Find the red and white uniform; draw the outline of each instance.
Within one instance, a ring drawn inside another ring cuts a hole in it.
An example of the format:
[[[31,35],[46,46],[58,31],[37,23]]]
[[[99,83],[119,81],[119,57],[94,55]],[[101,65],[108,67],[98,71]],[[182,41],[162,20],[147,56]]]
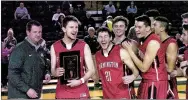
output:
[[[165,52],[160,48],[158,51],[156,56],[153,62],[147,72],[141,72],[142,81],[139,87],[138,92],[138,99],[166,99],[167,95],[168,83],[167,72],[165,64]],[[144,55],[149,42],[152,40],[156,40],[157,41],[161,44],[160,40],[156,34],[149,34],[145,39],[142,45],[139,46],[139,49],[143,54]]]
[[[187,60],[188,62],[188,44],[185,48],[183,59],[185,62]],[[188,80],[187,78],[186,87],[186,99],[188,99]],[[188,76],[188,69],[187,67],[186,73]]]
[[[171,76],[168,82],[169,82],[168,95],[168,97],[166,98],[171,99],[169,98],[173,99],[171,98],[175,99],[179,99],[178,94],[177,86],[177,82],[176,77],[172,78]],[[177,44],[176,39],[172,38],[174,37],[170,37],[168,38],[162,42],[162,47],[161,47],[164,51],[165,53],[167,50],[167,49],[170,43],[174,43]],[[166,53],[165,54],[165,60],[167,64],[167,62]]]
[[[101,79],[103,90],[103,98],[106,99],[116,99],[125,98],[130,99],[129,91],[128,89],[128,85],[123,83],[122,77],[125,75],[123,62],[122,61],[120,55],[120,48],[122,48],[118,45],[114,45],[116,46],[113,46],[107,57],[104,56],[102,50],[98,51],[96,54],[96,58],[97,68],[99,75]]]
[[[58,79],[58,81],[56,89],[56,99],[60,99],[73,98],[77,99],[84,98],[88,98],[90,97],[89,92],[89,90],[86,83],[80,85],[76,87],[70,87],[60,83],[60,79]],[[57,68],[60,67],[59,55],[61,52],[74,51],[78,51],[79,49],[80,53],[80,72],[82,78],[84,75],[84,48],[86,43],[85,42],[80,40],[76,40],[72,45],[72,48],[70,50],[66,49],[66,44],[61,40],[59,40],[53,44],[56,56],[56,66]]]

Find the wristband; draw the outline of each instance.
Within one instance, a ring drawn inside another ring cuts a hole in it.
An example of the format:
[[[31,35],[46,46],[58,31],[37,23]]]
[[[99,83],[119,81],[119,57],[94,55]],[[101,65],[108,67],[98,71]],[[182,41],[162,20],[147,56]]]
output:
[[[80,80],[81,80],[82,84],[86,82],[85,81],[82,77]]]
[[[83,81],[79,80],[80,81],[80,85],[83,83],[81,82]]]

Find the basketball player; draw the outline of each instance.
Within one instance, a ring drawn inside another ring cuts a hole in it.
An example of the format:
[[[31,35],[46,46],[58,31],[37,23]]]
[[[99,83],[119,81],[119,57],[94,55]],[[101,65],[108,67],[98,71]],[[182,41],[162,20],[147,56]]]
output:
[[[78,28],[79,22],[77,18],[73,16],[66,16],[63,21],[63,24],[62,29],[64,33],[64,37],[60,40],[56,41],[51,47],[51,69],[52,75],[59,78],[58,81],[56,89],[56,93],[55,97],[58,99],[65,99],[70,98],[79,99],[84,98],[88,99],[90,97],[88,88],[86,83],[89,78],[93,75],[94,71],[94,64],[92,58],[91,52],[89,47],[84,41],[76,39],[78,32]],[[68,84],[62,84],[60,83],[60,79],[59,77],[64,75],[65,71],[65,69],[60,66],[59,54],[62,52],[72,51],[76,51],[74,50],[80,51],[80,59],[79,57],[80,63],[80,70],[81,78],[79,79],[68,80]],[[85,62],[87,69],[87,71],[84,75],[84,64]]]
[[[141,82],[139,86],[138,93],[138,99],[166,99],[167,95],[168,82],[167,79],[167,72],[165,64],[165,54],[160,47],[161,45],[160,39],[159,39],[157,35],[152,33],[151,28],[151,21],[148,16],[144,15],[143,15],[136,18],[135,27],[136,34],[138,38],[144,38],[144,41],[140,44],[139,49],[139,57],[133,52],[132,48],[132,44],[128,42],[124,42],[123,45],[124,48],[126,48],[130,55],[132,59],[138,68],[141,72],[142,81]]]
[[[181,39],[184,44],[185,44],[185,48],[183,56],[183,60],[184,61],[180,62],[180,68],[176,70],[174,70],[171,74],[172,77],[180,76],[184,76],[188,78],[188,24],[183,24],[183,34],[181,35]],[[188,99],[188,81],[187,79],[186,88],[186,99]]]
[[[156,34],[160,36],[160,39],[162,42],[161,48],[166,52],[165,57],[165,58],[167,65],[167,70],[168,74],[169,74],[175,69],[177,57],[178,55],[178,46],[176,41],[172,36],[171,38],[168,34],[169,30],[169,23],[170,23],[168,19],[166,17],[158,16],[159,17],[155,18],[154,25],[154,29]],[[169,76],[169,82],[168,97],[167,97],[168,99],[172,98],[175,99],[179,99],[178,97],[177,82],[176,77],[173,78]]]
[[[112,35],[109,30],[109,29],[105,27],[100,27],[97,32],[98,36],[98,41],[101,46],[102,49],[96,53],[96,62],[97,68],[96,68],[102,83],[103,91],[103,98],[106,99],[120,99],[122,98],[131,99],[131,97],[129,90],[130,92],[128,84],[132,82],[138,75],[138,71],[132,61],[127,51],[119,46],[120,45],[115,45],[111,42],[112,40]],[[127,75],[125,71],[125,68],[124,64],[134,73],[131,75]]]
[[[147,11],[146,10],[145,15],[146,15],[150,18],[151,22],[151,28],[152,32],[154,32],[154,28],[153,23],[155,18],[160,15],[159,11],[155,9],[151,9]],[[127,37],[131,39],[133,39],[138,42],[139,42],[139,39],[136,37],[135,26],[132,26],[129,30]]]
[[[113,31],[115,36],[113,40],[113,43],[116,45],[120,44],[121,47],[122,42],[127,41],[131,41],[131,42],[134,46],[133,48],[136,53],[137,51],[137,42],[135,40],[127,38],[126,36],[126,32],[129,25],[129,20],[126,18],[122,16],[118,16],[114,18],[113,21]],[[129,87],[131,91],[130,90],[131,96],[131,98],[134,99],[136,98],[136,94],[134,88],[134,80],[133,82],[129,84]],[[126,71],[128,75],[131,75],[132,73],[132,71],[128,68],[126,68]]]

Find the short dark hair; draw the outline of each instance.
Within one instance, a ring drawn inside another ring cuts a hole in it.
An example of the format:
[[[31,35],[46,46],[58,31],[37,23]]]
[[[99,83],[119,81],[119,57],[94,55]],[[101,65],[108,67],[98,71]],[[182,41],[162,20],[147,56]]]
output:
[[[97,36],[98,36],[100,32],[108,32],[109,36],[112,37],[112,33],[110,31],[107,27],[101,27],[97,29]]]
[[[159,11],[155,9],[151,9],[151,10],[146,11],[145,15],[147,15],[149,17],[154,17],[154,18],[160,15]]]
[[[135,18],[136,21],[140,21],[144,22],[144,25],[147,26],[151,26],[151,21],[147,15],[142,15]]]
[[[126,17],[122,16],[116,16],[113,20],[113,26],[116,22],[121,21],[122,21],[126,24],[124,25],[128,27],[129,23],[129,21]]]
[[[188,30],[188,24],[183,24],[183,28],[186,30]]]
[[[26,29],[27,31],[31,31],[31,28],[33,25],[38,26],[43,26],[40,24],[41,23],[35,20],[33,20],[29,21],[26,25]]]
[[[80,21],[74,16],[70,15],[68,16],[66,16],[63,20],[63,25],[61,26],[66,27],[69,21],[73,21],[78,23],[78,25],[81,25]]]
[[[159,16],[155,18],[156,21],[160,21],[161,22],[161,26],[164,27],[165,27],[165,31],[168,32],[169,32],[170,28],[169,25],[170,27],[169,23],[170,24],[169,20],[165,17],[161,16]]]
[[[185,19],[183,18],[188,18],[188,12],[184,13],[181,15],[181,19],[182,18]]]

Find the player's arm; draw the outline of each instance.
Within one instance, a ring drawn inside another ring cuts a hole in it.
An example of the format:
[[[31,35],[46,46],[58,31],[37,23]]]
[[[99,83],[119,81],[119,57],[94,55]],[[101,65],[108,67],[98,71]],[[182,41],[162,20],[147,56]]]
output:
[[[82,77],[84,80],[85,81],[92,77],[94,73],[94,63],[92,57],[91,51],[88,45],[89,44],[85,44],[84,51],[85,63],[87,68],[87,72],[85,73],[84,77]]]
[[[188,77],[188,60],[184,60],[186,61],[182,61],[180,64],[180,68],[182,69],[183,75],[183,76]]]
[[[154,60],[160,47],[160,45],[157,41],[153,40],[149,42],[147,47],[146,50],[143,60],[142,62],[136,55],[131,48],[130,43],[125,43],[125,47],[126,47],[132,59],[141,72],[147,72],[147,71],[150,67],[150,66]]]
[[[179,62],[183,61],[183,58],[184,54],[179,54],[178,56],[178,60]]]
[[[122,60],[126,65],[127,66],[132,70],[133,74],[132,75],[123,77],[124,83],[130,83],[135,79],[136,79],[139,73],[132,60],[129,54],[126,50],[122,48],[121,50],[120,48],[120,56]]]
[[[52,76],[58,77],[63,75],[64,73],[64,69],[62,68],[56,68],[56,56],[53,44],[51,47],[50,53],[51,57],[51,70]]]
[[[188,65],[182,69],[183,73],[183,74],[187,79],[188,77]]]
[[[175,70],[174,70],[170,73],[171,77],[182,76],[188,77],[188,60],[180,62],[180,68],[178,68]]]
[[[166,54],[167,56],[167,66],[168,64],[167,68],[167,72],[171,73],[174,69],[176,65],[176,62],[178,53],[178,49],[177,44],[173,43],[170,43],[168,47],[167,48]]]
[[[135,54],[139,53],[138,52],[138,50],[137,47],[138,49],[138,45],[137,41],[133,40],[132,38],[130,42],[132,45],[132,49]],[[124,41],[122,44],[122,48],[123,47],[123,43],[128,41]]]
[[[77,80],[73,79],[74,80],[68,80],[69,83],[66,85],[72,87],[78,86],[84,83],[86,82],[84,81],[86,81],[93,76],[94,72],[94,64],[92,58],[91,52],[89,47],[88,44],[85,44],[84,49],[84,58],[86,66],[85,66],[87,70],[85,74],[81,79]]]
[[[99,82],[99,76],[98,72],[97,67],[95,56],[93,56],[94,66],[94,73],[92,77],[92,78],[95,82]]]
[[[132,39],[131,40],[132,45],[133,44],[132,48],[135,54],[139,53],[138,52],[138,45],[137,41],[136,41]]]

